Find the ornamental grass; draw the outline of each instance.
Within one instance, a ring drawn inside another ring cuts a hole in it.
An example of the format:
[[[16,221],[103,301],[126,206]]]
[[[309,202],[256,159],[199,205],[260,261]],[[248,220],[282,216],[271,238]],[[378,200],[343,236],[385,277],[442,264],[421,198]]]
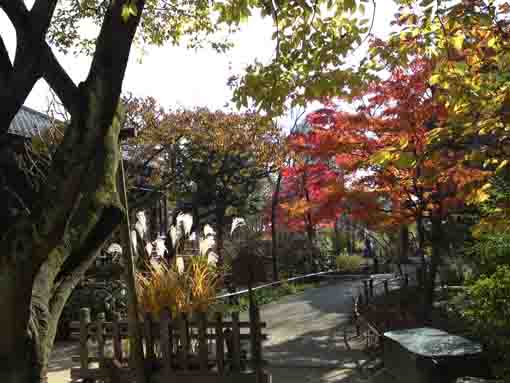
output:
[[[179,271],[175,264],[170,265],[164,262],[159,263],[153,262],[147,264],[146,271],[137,273],[136,278],[136,285],[141,311],[145,313],[149,312],[155,316],[159,316],[163,308],[168,307],[174,316],[180,313],[206,312],[213,303],[213,299],[218,293],[222,280],[222,272],[215,266],[208,263],[206,257],[200,256],[190,257],[182,273]]]

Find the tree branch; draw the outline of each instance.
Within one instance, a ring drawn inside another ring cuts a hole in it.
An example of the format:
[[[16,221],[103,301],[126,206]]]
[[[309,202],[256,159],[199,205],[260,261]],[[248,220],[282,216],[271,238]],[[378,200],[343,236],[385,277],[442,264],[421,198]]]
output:
[[[62,103],[71,115],[79,96],[78,88],[68,74],[63,68],[60,63],[54,55],[50,47],[45,42],[45,43],[43,59],[44,57],[43,72],[43,77],[59,98]]]
[[[30,12],[30,24],[36,27],[32,31],[32,37],[39,36],[40,40],[37,42],[42,44],[45,40],[45,37],[51,22],[58,0],[36,0]]]
[[[94,227],[94,228],[83,242],[72,247],[76,249],[66,260],[63,265],[55,280],[55,292],[53,299],[57,299],[58,291],[69,286],[74,287],[88,267],[88,266],[95,258],[96,253],[103,245],[115,229],[122,221],[124,214],[120,206],[111,206],[105,208],[98,223]],[[53,312],[53,305],[50,305],[51,309]]]
[[[7,50],[3,41],[2,37],[0,35],[0,89],[6,87],[8,79],[12,70],[12,66]]]

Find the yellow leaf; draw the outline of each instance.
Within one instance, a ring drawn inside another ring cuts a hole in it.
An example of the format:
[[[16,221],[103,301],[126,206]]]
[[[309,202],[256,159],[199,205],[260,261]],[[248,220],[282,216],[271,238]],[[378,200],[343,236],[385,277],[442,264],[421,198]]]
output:
[[[457,50],[461,50],[463,47],[463,43],[465,38],[464,35],[460,34],[458,34],[453,37],[450,40],[453,47]]]

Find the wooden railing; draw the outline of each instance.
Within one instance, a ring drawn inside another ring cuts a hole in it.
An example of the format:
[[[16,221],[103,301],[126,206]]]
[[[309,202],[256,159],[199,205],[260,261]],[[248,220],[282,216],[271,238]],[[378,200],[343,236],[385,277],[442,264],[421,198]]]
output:
[[[358,296],[353,297],[354,302],[353,309],[353,317],[356,328],[357,336],[361,335],[363,328],[365,331],[365,336],[367,347],[378,344],[382,336],[386,326],[382,327],[377,325],[364,316],[363,309],[376,299],[375,298],[387,295],[392,291],[404,289],[410,287],[414,287],[421,286],[423,275],[421,270],[417,269],[413,275],[407,274],[378,281],[371,278],[363,280]]]
[[[157,319],[147,313],[142,324],[143,330],[144,356],[147,369],[151,374],[152,381],[169,383],[179,381],[178,377],[184,375],[191,377],[186,381],[201,382],[244,382],[264,383],[270,380],[268,374],[264,373],[261,342],[264,337],[260,331],[266,325],[260,322],[258,309],[252,309],[249,321],[241,321],[237,312],[232,313],[230,319],[226,321],[221,313],[216,313],[209,319],[205,313],[197,313],[192,316],[182,314],[174,319],[166,308]],[[116,318],[110,322],[105,321],[104,314],[100,314],[95,321],[91,321],[89,309],[82,309],[80,324],[80,355],[74,359],[80,361],[80,367],[71,370],[71,379],[76,380],[80,379],[93,381],[106,379],[115,382],[130,382],[132,372],[129,366],[129,353],[126,347],[128,342],[127,322]],[[94,340],[95,346],[90,345]]]

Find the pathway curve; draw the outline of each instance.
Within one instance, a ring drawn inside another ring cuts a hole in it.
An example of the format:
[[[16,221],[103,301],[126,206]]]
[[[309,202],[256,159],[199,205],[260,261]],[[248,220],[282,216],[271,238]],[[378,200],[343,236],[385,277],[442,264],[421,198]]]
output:
[[[275,303],[263,306],[261,310],[261,319],[268,324],[265,332],[270,336],[263,346],[264,358],[270,362],[269,369],[273,376],[273,383],[319,383],[323,382],[332,383],[360,381],[353,370],[357,365],[364,362],[366,358],[365,354],[358,349],[349,349],[344,341],[344,330],[349,321],[352,310],[352,298],[353,294],[357,295],[360,284],[360,279],[354,280],[339,280],[321,287],[307,290],[300,294],[285,298]]]

